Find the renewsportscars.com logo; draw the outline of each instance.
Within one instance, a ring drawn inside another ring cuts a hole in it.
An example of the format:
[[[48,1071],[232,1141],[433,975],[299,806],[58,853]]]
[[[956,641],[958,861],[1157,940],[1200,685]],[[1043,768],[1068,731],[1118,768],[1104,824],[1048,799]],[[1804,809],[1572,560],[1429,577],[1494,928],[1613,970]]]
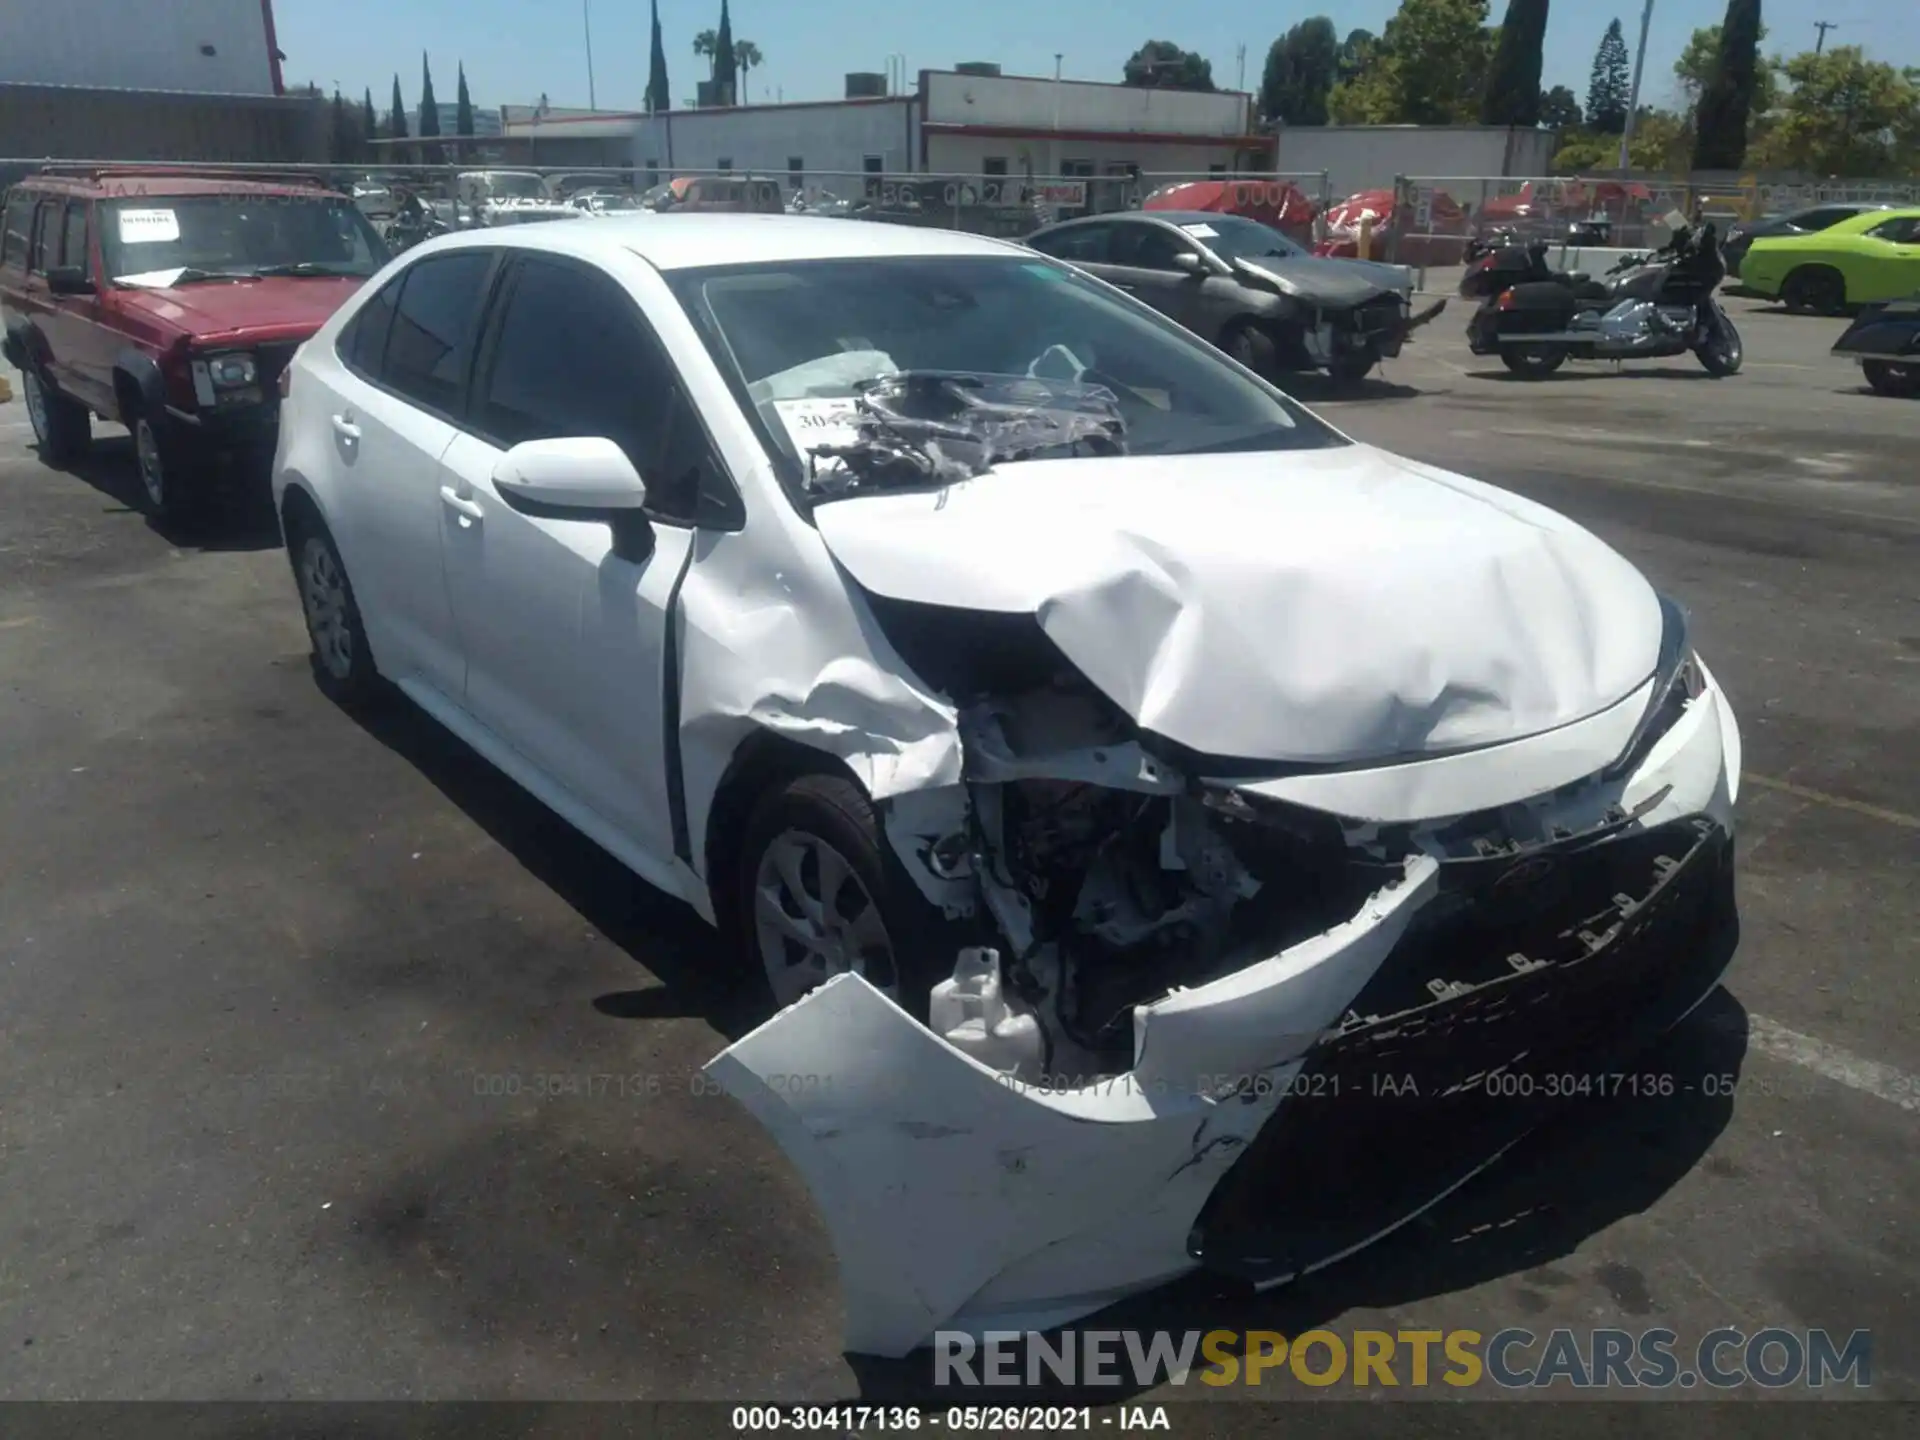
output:
[[[1271,1331],[1147,1332],[1134,1331],[988,1332],[980,1338],[961,1332],[937,1331],[932,1352],[937,1387],[1019,1387],[1051,1383],[1071,1386],[1280,1385],[1425,1388],[1430,1386],[1577,1389],[1808,1388],[1871,1386],[1872,1334],[1860,1329],[1839,1338],[1825,1330],[1718,1328],[1686,1346],[1671,1329],[1557,1328],[1542,1335],[1515,1326],[1486,1335],[1474,1330],[1308,1331],[1292,1338]]]

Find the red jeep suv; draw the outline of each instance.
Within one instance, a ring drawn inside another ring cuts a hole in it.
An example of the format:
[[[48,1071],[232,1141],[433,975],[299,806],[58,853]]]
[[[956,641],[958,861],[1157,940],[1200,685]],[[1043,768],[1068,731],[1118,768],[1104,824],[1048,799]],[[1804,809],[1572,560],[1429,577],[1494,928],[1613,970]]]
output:
[[[389,258],[388,250],[350,198],[304,178],[143,167],[81,170],[51,167],[6,191],[0,248],[0,348],[22,375],[22,394],[43,460],[60,467],[87,450],[93,415],[124,424],[133,434],[144,503],[156,518],[184,519],[207,498],[217,459],[238,458],[263,479],[276,437],[279,375],[300,343]]]

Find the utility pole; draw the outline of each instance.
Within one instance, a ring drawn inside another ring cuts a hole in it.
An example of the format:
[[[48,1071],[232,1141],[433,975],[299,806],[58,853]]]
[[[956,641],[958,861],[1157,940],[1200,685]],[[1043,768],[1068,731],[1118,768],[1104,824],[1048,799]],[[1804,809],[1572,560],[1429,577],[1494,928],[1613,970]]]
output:
[[[589,86],[589,110],[597,109],[595,96],[590,17],[590,0],[583,0],[583,25],[585,33],[586,56]]]
[[[1655,0],[1646,0],[1641,22],[1636,59],[1632,74],[1629,103],[1619,151],[1619,170],[1626,173],[1630,168],[1630,146],[1636,124],[1650,26]]]
[[[1236,47],[1237,71],[1237,77],[1236,89],[1245,92],[1246,45],[1242,43]]]
[[[1818,21],[1816,25],[1818,36],[1816,46],[1816,55],[1822,53],[1826,33],[1832,29],[1839,28],[1838,24],[1834,22]]]

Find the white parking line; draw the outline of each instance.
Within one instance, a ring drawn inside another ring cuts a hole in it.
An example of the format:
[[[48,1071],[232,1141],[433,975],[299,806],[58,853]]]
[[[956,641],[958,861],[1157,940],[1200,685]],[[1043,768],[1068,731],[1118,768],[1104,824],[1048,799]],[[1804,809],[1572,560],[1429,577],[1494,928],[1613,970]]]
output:
[[[1747,783],[1793,796],[1797,798],[1860,814],[1899,827],[1920,830],[1920,818],[1893,810],[1747,771],[1742,777]]]
[[[1842,1085],[1873,1096],[1910,1113],[1920,1113],[1920,1078],[1891,1066],[1856,1056],[1841,1048],[1784,1027],[1764,1017],[1750,1014],[1747,1018],[1749,1048],[1806,1069]]]

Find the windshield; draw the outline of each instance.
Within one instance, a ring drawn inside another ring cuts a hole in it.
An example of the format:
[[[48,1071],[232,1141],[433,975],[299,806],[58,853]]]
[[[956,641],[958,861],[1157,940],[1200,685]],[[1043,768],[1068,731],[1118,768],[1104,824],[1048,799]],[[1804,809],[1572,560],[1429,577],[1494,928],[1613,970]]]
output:
[[[118,283],[169,284],[198,277],[249,278],[265,273],[364,277],[372,275],[390,257],[357,205],[341,197],[286,194],[209,194],[143,197],[109,205],[101,240],[106,273]]]
[[[1181,228],[1224,259],[1249,259],[1304,256],[1310,253],[1280,232],[1260,222],[1237,216],[1210,216],[1200,219],[1179,221]]]
[[[1103,392],[1098,408],[1111,407],[1120,423],[1119,451],[1156,455],[1330,447],[1347,442],[1303,408],[1240,371],[1189,333],[1065,266],[1035,256],[977,257],[888,257],[775,263],[680,272],[670,280],[733,386],[803,490],[820,468],[814,447],[856,439],[856,398],[886,376],[991,377],[996,393],[1014,395],[1051,387],[1051,395]]]
[[[478,193],[496,198],[521,199],[549,199],[549,193],[544,179],[539,174],[506,172],[487,172],[463,177]]]

